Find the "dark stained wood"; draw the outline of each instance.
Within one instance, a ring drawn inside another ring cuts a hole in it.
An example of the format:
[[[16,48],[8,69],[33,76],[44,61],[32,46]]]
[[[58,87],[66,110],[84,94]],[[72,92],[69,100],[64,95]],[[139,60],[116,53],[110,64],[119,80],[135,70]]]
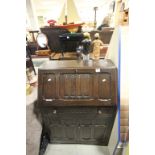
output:
[[[100,31],[91,31],[90,34],[92,40],[94,40],[94,37],[95,33],[99,33],[100,37],[100,38],[104,44],[109,44],[112,36],[113,34],[114,29],[113,28],[109,28],[105,29],[104,27],[104,30]]]
[[[106,60],[90,61],[87,64],[82,61],[74,60],[66,60],[64,61],[53,61],[46,63],[39,69],[38,82],[38,104],[41,110],[45,130],[48,134],[50,138],[50,143],[70,143],[103,145],[108,145],[109,140],[115,117],[117,109],[117,70],[114,64],[110,60]]]
[[[104,145],[108,145],[109,140],[114,120],[116,113],[116,106],[111,106],[113,107],[104,107],[99,108],[95,107],[55,107],[46,108],[42,109],[43,113],[43,120],[45,123],[45,129],[48,133],[50,137],[50,143],[61,143],[61,144],[65,143],[76,144],[74,143],[83,144],[87,144]]]
[[[43,94],[44,98],[48,99],[53,98],[57,97],[56,96],[56,91],[52,91],[55,90],[56,90],[56,78],[55,74],[46,74],[44,75],[43,76],[43,84],[44,82],[43,89]]]
[[[74,69],[78,69],[76,70],[79,71],[87,71],[83,69],[87,69],[89,72],[89,70],[93,72],[97,72],[96,71],[92,69],[100,68],[105,70],[106,69],[110,69],[108,70],[115,69],[116,69],[116,67],[111,60],[107,59],[103,59],[105,60],[92,61],[94,60],[89,60],[87,63],[81,60],[74,60],[58,61],[49,61],[43,64],[41,68],[39,68],[39,71],[47,72],[47,70],[50,72],[57,71],[62,69],[69,70]],[[77,70],[80,69],[82,70]]]
[[[41,78],[39,84],[43,81],[44,85],[41,87],[39,86],[38,94],[40,101],[41,105],[65,106],[64,105],[68,106],[79,105],[77,106],[86,105],[91,105],[91,107],[94,102],[94,106],[101,105],[99,106],[106,105],[110,105],[117,104],[117,70],[113,63],[109,60],[90,61],[88,64],[84,64],[83,61],[65,60],[67,61],[53,61],[43,65],[43,66],[39,71],[39,75]]]

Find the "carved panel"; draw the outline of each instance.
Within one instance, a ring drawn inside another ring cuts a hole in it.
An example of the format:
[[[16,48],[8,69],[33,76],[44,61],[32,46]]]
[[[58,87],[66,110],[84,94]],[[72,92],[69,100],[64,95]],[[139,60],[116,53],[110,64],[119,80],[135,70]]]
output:
[[[110,74],[109,74],[103,73],[105,74],[99,74],[98,77],[98,89],[99,99],[110,99],[111,98],[110,94],[111,96],[111,85]]]
[[[52,99],[56,97],[56,78],[55,74],[44,74],[43,77],[43,87],[42,90],[43,88],[42,93],[43,98],[48,99]]]
[[[95,107],[66,107],[63,107],[59,108],[52,108],[46,109],[43,113],[44,122],[50,136],[51,141],[49,142],[54,143],[77,143],[82,144],[80,143],[90,144],[107,145],[109,140],[115,116],[116,111],[116,107],[106,107],[108,108],[103,107],[99,108]]]
[[[92,98],[93,96],[92,97],[93,83],[93,78],[91,74],[60,74],[60,94],[61,98],[68,99],[81,99]]]

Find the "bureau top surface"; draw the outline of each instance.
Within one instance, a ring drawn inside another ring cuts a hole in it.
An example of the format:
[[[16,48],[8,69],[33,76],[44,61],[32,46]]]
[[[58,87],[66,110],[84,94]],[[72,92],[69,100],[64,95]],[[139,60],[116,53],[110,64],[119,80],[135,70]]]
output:
[[[94,61],[95,60],[90,60],[87,62],[85,62],[81,60],[64,60],[52,61],[46,62],[38,69],[41,70],[45,70],[60,69],[67,69],[65,68],[72,69],[83,69],[96,68],[94,69],[99,68],[116,68],[116,67],[113,62],[109,59],[102,59],[104,60],[100,60]]]

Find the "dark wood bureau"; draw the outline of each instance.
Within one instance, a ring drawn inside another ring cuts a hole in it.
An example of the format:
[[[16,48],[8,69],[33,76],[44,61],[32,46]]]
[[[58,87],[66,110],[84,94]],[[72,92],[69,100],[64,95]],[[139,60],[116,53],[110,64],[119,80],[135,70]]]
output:
[[[85,64],[83,61],[73,60],[65,60],[63,61],[51,61],[45,64],[39,69],[38,76],[38,105],[41,111],[43,122],[44,129],[48,134],[50,138],[50,143],[70,143],[87,144],[108,145],[108,143],[113,125],[117,109],[117,70],[113,63],[109,60],[103,60],[95,61],[91,60]]]

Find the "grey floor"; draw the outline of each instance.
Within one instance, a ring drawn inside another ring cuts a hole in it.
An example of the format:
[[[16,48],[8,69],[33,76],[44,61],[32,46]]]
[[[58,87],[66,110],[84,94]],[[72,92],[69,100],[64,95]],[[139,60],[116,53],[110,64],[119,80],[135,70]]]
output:
[[[110,153],[108,147],[103,146],[87,145],[81,145],[75,144],[77,145],[66,144],[60,145],[50,144],[50,146],[49,144],[45,153],[45,155],[110,155]]]
[[[38,155],[39,151],[40,141],[41,133],[42,129],[40,121],[39,121],[34,112],[34,103],[30,103],[32,104],[27,104],[26,109],[26,155]]]
[[[117,142],[117,119],[116,117],[115,122],[110,139],[109,144],[108,146],[87,145],[69,144],[49,144],[46,150],[45,155],[112,155]],[[40,139],[40,137],[42,129],[39,117],[35,114],[35,104],[37,100],[37,86],[36,86],[32,88],[32,93],[26,97],[26,130],[27,128],[26,135],[26,147],[27,155],[38,155],[39,151]],[[46,61],[50,61],[47,59],[36,59],[34,60],[33,60],[36,71],[41,64]]]

